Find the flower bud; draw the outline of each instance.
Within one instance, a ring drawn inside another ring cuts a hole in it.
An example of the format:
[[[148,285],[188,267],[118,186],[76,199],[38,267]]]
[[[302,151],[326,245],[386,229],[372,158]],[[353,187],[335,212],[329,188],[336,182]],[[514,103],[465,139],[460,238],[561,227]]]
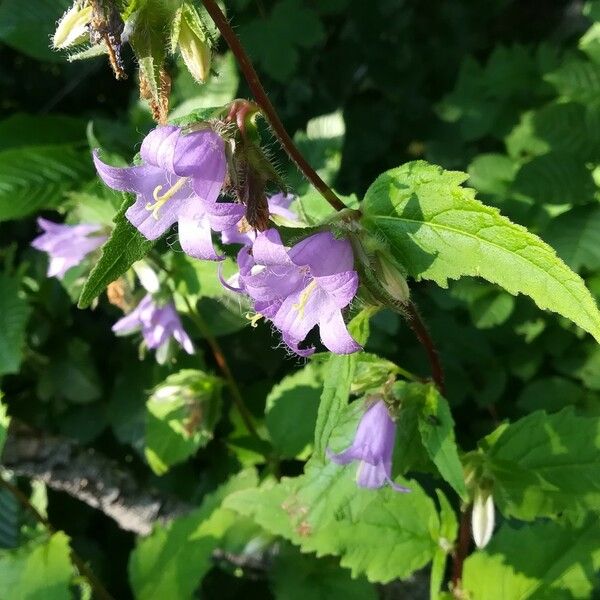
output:
[[[489,542],[493,532],[495,521],[495,514],[493,498],[492,494],[490,490],[484,490],[477,486],[474,495],[472,513],[472,532],[474,541],[477,547],[481,549],[485,547]]]
[[[194,8],[187,4],[184,4],[179,25],[178,40],[178,46],[184,61],[191,75],[197,82],[202,83],[207,79],[210,70],[211,62],[211,52],[210,41],[200,18]]]
[[[92,18],[92,7],[88,5],[84,5],[77,0],[70,9],[66,11],[59,21],[55,32],[52,38],[52,45],[54,49],[64,49],[84,41],[88,31],[88,27]]]

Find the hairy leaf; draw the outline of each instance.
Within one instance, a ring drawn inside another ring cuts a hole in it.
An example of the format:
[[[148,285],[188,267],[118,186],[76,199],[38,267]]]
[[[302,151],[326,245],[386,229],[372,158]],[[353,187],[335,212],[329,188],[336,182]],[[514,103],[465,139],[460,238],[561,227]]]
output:
[[[501,286],[514,295],[521,293],[529,295],[540,308],[554,311],[568,318],[600,340],[600,314],[594,300],[581,279],[557,257],[553,249],[531,233],[500,215],[498,211],[477,201],[472,190],[460,186],[467,176],[459,172],[450,172],[418,160],[384,173],[370,187],[363,202],[364,224],[373,234],[385,239],[397,258],[412,276],[418,279],[432,279],[445,288],[448,280],[467,275],[479,276]]]

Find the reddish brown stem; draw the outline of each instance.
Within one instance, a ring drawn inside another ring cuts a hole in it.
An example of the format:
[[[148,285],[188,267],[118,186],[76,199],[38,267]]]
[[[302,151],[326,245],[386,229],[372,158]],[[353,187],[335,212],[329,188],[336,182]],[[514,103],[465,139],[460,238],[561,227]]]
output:
[[[453,590],[460,590],[464,560],[467,556],[470,548],[471,540],[471,532],[470,528],[471,514],[471,508],[469,505],[461,514],[457,545],[453,555],[452,574],[451,582]]]
[[[425,349],[428,358],[433,379],[441,394],[445,395],[445,389],[444,374],[437,349],[414,303],[410,302],[406,308],[409,319],[409,323],[419,341]]]
[[[204,5],[235,57],[253,95],[262,112],[270,124],[288,155],[293,160],[304,175],[337,212],[347,207],[335,193],[322,179],[304,158],[287,132],[265,91],[253,66],[247,54],[217,3],[213,0],[202,0]]]

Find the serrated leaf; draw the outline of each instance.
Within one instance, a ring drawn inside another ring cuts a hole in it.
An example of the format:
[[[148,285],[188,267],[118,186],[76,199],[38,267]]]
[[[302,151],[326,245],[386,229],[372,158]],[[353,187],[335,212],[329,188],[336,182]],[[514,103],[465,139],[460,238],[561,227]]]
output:
[[[44,208],[56,208],[64,200],[64,193],[77,183],[92,175],[91,160],[87,153],[66,145],[56,145],[54,146],[35,146],[10,149],[0,152],[0,221],[20,218]]]
[[[303,368],[285,377],[271,389],[266,399],[265,416],[265,421],[271,441],[282,457],[293,458],[300,454],[311,444],[316,421],[319,402],[323,386],[322,374],[315,364],[309,364]]]
[[[554,86],[559,94],[564,97],[573,100],[580,101],[584,103],[596,101],[600,96],[600,65],[589,61],[577,58],[562,62],[560,67],[544,76],[545,79]]]
[[[590,519],[582,527],[575,529],[559,523],[539,522],[516,529],[505,524],[494,536],[485,550],[476,552],[467,558],[464,564],[462,585],[472,600],[504,600],[508,599],[531,600],[570,600],[590,598],[597,581],[595,573],[600,567],[600,546],[598,542],[600,531],[597,520]]]
[[[466,499],[467,493],[464,481],[463,469],[458,454],[458,450],[454,435],[454,422],[447,402],[432,384],[423,387],[423,399],[419,410],[418,427],[424,447],[443,478],[450,484],[461,498]],[[407,384],[412,386],[421,384]]]
[[[579,271],[583,268],[593,271],[600,269],[600,207],[594,204],[588,206],[576,207],[553,218],[546,229],[542,233],[544,239],[554,247],[561,258],[575,271]]]
[[[154,600],[158,598],[173,598],[182,599],[191,598],[200,581],[212,565],[212,553],[220,539],[236,520],[236,514],[220,506],[228,495],[240,490],[254,487],[257,483],[257,475],[252,469],[241,472],[204,499],[201,507],[184,516],[175,519],[167,525],[157,525],[150,536],[139,540],[130,556],[129,565],[129,575],[131,584],[137,600]]]
[[[7,600],[26,600],[40,598],[47,600],[71,600],[71,595],[69,587],[75,572],[70,561],[69,539],[63,532],[57,532],[44,541],[35,540],[13,551],[6,551],[0,552],[0,579],[3,591],[10,590],[10,595],[6,596]]]
[[[302,552],[316,552],[317,556],[334,555],[341,557],[340,566],[351,569],[353,577],[364,573],[371,582],[384,582],[406,577],[429,562],[435,553],[439,532],[439,520],[432,501],[416,482],[399,479],[400,484],[410,487],[411,493],[399,493],[389,488],[371,490],[358,488],[355,481],[356,465],[341,467],[332,463],[325,464],[313,459],[307,466],[305,475],[293,479],[283,478],[281,482],[233,494],[225,501],[225,506],[252,518],[267,531],[282,536],[301,548]]]
[[[551,152],[551,153],[536,157],[522,166],[516,175],[511,190],[516,198],[527,200],[538,203],[555,204],[583,204],[594,200],[596,186],[590,169],[579,159],[573,155],[562,152]]]
[[[125,212],[135,200],[131,198],[126,198],[114,219],[115,226],[109,238],[102,247],[102,254],[89,276],[84,286],[78,304],[79,308],[87,308],[96,297],[100,295],[109,284],[127,271],[133,263],[144,257],[150,250],[155,242],[147,239],[126,219]]]
[[[23,356],[25,341],[26,328],[31,310],[26,300],[20,296],[20,285],[19,281],[4,274],[0,274],[0,375],[18,372]]]
[[[371,232],[387,240],[396,257],[414,278],[432,280],[446,288],[448,280],[467,275],[478,276],[499,285],[515,296],[519,293],[528,294],[540,308],[554,311],[568,318],[600,340],[600,314],[594,300],[581,279],[557,257],[553,249],[523,227],[512,223],[495,209],[482,204],[475,199],[473,190],[461,187],[466,178],[464,173],[447,171],[419,160],[384,173],[370,187],[363,202],[364,224]]]
[[[279,554],[271,574],[272,586],[276,600],[376,600],[378,596],[375,587],[367,582],[364,578],[352,579],[347,571],[339,567],[336,560],[328,559],[317,559],[312,555],[302,554],[292,547],[285,546]]]
[[[221,403],[221,380],[198,370],[184,369],[167,377],[153,392],[146,404],[145,455],[152,470],[158,475],[163,475],[170,467],[187,459],[212,439],[214,427],[220,415]]]
[[[551,516],[566,510],[597,509],[600,504],[600,481],[597,475],[600,468],[600,418],[578,416],[571,406],[558,413],[549,415],[541,411],[537,411],[509,425],[503,425],[480,443],[484,456],[485,472],[494,482],[493,495],[495,503],[504,515],[529,520],[542,516]]]
[[[324,383],[318,410],[314,436],[314,455],[324,457],[331,434],[339,418],[347,404],[357,362],[357,354],[343,355],[338,355],[331,353],[324,367],[323,375]],[[349,325],[349,331],[359,343],[365,344],[369,334],[369,321],[372,311],[365,309],[352,320]]]

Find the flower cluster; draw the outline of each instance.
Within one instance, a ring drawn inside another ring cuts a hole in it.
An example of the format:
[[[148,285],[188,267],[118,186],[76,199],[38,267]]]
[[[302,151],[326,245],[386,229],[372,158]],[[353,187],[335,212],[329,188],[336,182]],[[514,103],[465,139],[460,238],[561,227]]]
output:
[[[141,331],[146,347],[150,349],[156,350],[157,361],[162,364],[166,361],[171,339],[175,340],[189,354],[194,354],[194,347],[190,338],[183,328],[181,321],[172,303],[158,304],[151,294],[147,294],[140,302],[135,309],[114,324],[112,330],[118,335],[127,335]]]
[[[396,427],[383,400],[379,399],[368,407],[359,424],[352,445],[342,452],[336,454],[328,450],[328,457],[334,462],[341,465],[345,465],[353,461],[359,461],[359,466],[357,472],[357,483],[359,487],[368,488],[380,488],[387,483],[396,491],[409,492],[410,490],[394,482],[391,478],[392,455],[395,441]]]
[[[102,227],[96,224],[85,224],[71,225],[55,223],[41,217],[37,219],[38,226],[45,232],[33,240],[31,244],[35,249],[48,253],[49,263],[47,273],[48,277],[57,277],[62,280],[68,270],[80,264],[83,259],[103,244],[107,237],[103,235],[98,235]]]

